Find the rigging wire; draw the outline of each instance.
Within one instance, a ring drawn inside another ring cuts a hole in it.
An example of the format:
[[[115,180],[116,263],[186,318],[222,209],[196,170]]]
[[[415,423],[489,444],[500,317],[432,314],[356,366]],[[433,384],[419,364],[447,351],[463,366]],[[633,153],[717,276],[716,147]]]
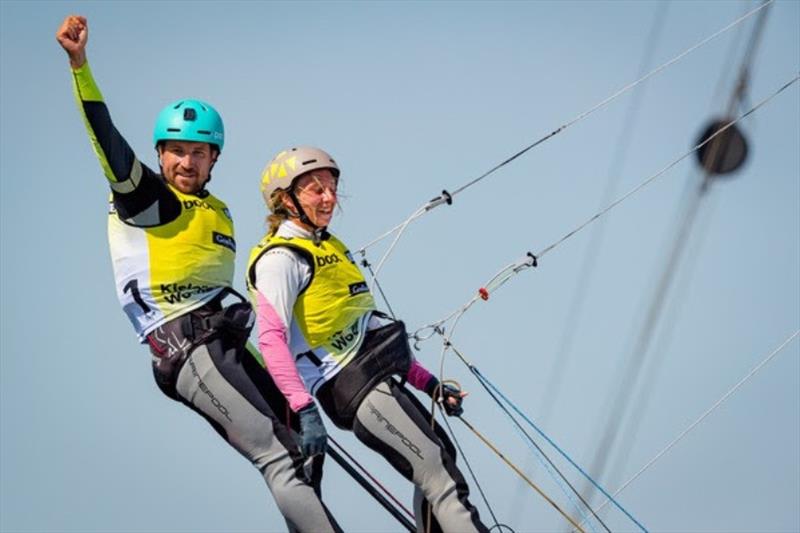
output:
[[[792,341],[800,334],[800,330],[796,330],[779,346],[775,349],[738,382],[732,387],[718,400],[659,452],[638,471],[618,488],[612,495],[617,496],[654,464],[659,460],[727,400],[740,388],[776,356]],[[598,512],[613,500],[608,499],[596,508]]]
[[[666,315],[663,320],[664,324],[653,347],[649,366],[645,365],[642,370],[643,374],[637,395],[639,399],[631,403],[637,407],[631,413],[627,428],[629,436],[621,440],[621,449],[617,454],[617,462],[612,464],[611,472],[617,472],[624,467],[623,462],[629,455],[634,446],[637,435],[637,430],[642,418],[647,411],[652,395],[646,392],[653,389],[664,356],[671,342],[682,306],[685,302],[683,296],[688,290],[697,262],[697,250],[701,249],[706,236],[711,213],[709,211],[714,206],[715,196],[711,196],[706,199],[703,212],[699,213],[703,218],[696,222],[692,237],[687,245],[693,248],[687,252],[679,278],[677,287],[671,291],[670,300],[666,307]]]
[[[373,287],[377,280],[377,275],[409,224],[432,209],[443,203],[452,203],[452,196],[461,192],[541,143],[603,106],[624,92],[653,75],[692,50],[692,48],[676,58],[620,91],[597,106],[516,154],[478,178],[455,190],[453,194],[443,191],[442,196],[435,198],[420,208],[405,221],[358,251],[364,256],[366,248],[376,243],[395,231],[399,231],[389,248],[380,261],[373,275]],[[505,268],[492,280],[495,284],[492,290],[496,290],[517,273],[525,268],[536,265],[538,259],[566,240],[645,185],[665,172],[693,152],[757,109],[767,101],[784,90],[799,78],[795,78],[780,89],[771,97],[755,106],[736,120],[727,124],[678,160],[617,201],[585,223],[545,249],[537,255],[528,253],[529,259],[512,264]],[[440,325],[454,316],[456,324],[471,305],[478,300],[474,297],[467,305],[433,327],[428,337],[443,330]],[[768,5],[775,0],[767,0],[763,5],[753,10],[716,34],[697,45],[695,49]],[[488,299],[488,290],[482,287],[481,298]],[[475,429],[464,421],[472,431],[488,444],[476,431]],[[422,340],[417,331],[414,336],[418,340]],[[496,452],[506,461],[502,454]]]
[[[371,263],[364,257],[361,262],[361,265],[368,269],[376,287],[377,287],[383,300],[386,305],[389,312],[392,318],[396,319],[396,315],[394,312],[382,287],[378,281],[374,271],[373,271]]]
[[[739,45],[743,42],[742,35],[744,29],[744,25],[740,25],[731,37],[729,46],[726,54],[725,59],[722,63],[723,67],[715,88],[711,102],[717,102],[722,100],[724,96],[723,92],[727,84],[731,84],[732,80],[729,75],[734,69],[733,65]],[[746,2],[742,2],[742,15],[748,10],[748,6]]]
[[[508,527],[508,526],[499,522],[494,512],[493,508],[489,502],[485,492],[475,473],[450,424],[445,415],[443,415],[442,419],[449,433],[452,440],[463,460],[476,487],[477,487],[482,499],[488,510],[495,524],[493,527]],[[438,406],[438,407],[441,412],[442,407]],[[431,422],[433,425],[433,416]],[[432,408],[432,414],[434,411]]]
[[[775,0],[766,0],[762,5],[752,10],[728,25],[662,65],[658,67],[639,79],[627,85],[596,105],[560,127],[552,133],[526,148],[516,154],[489,171],[453,191],[452,195],[457,194],[488,176],[490,174],[504,165],[512,161],[537,145],[590,115],[596,111],[604,107],[619,96],[650,78],[661,71],[675,63],[690,53],[737,25],[773,2]]]
[[[607,498],[604,502],[591,512],[594,514],[600,511],[611,502],[643,530],[648,531],[624,509],[618,503],[615,499],[619,494],[676,445],[726,401],[740,388],[773,359],[793,340],[800,335],[800,330],[796,330],[766,357],[732,387],[708,409],[659,452],[629,479],[618,488],[613,494],[609,494],[598,484],[579,466],[549,437],[526,415],[452,345],[451,341],[441,333],[445,343],[450,347],[478,379],[484,387],[488,386],[498,395],[539,434],[603,494]],[[523,479],[531,485],[532,482],[469,424],[462,417],[462,421]],[[452,429],[447,422],[448,428],[452,435]],[[492,395],[496,402],[500,402]],[[545,496],[548,502],[552,501]]]
[[[750,11],[661,65],[644,76],[626,85],[600,102],[519,151],[472,180],[458,187],[451,193],[445,190],[440,195],[425,203],[403,222],[380,235],[356,251],[365,257],[366,250],[396,232],[398,232],[392,244],[384,254],[375,270],[376,277],[385,262],[410,223],[435,208],[445,203],[451,206],[454,196],[489,176],[504,166],[578,122],[604,107],[623,94],[677,62],[686,56],[744,21],[774,1],[767,0],[764,4]]]
[[[565,318],[565,322],[553,360],[552,369],[540,401],[542,408],[539,418],[544,424],[550,417],[550,413],[555,409],[564,378],[564,373],[572,358],[572,349],[593,275],[595,271],[595,265],[604,240],[606,225],[602,220],[594,229],[582,260],[575,288]],[[633,137],[634,126],[647,85],[643,85],[641,89],[632,94],[617,141],[615,155],[609,166],[604,189],[598,207],[602,207],[610,202],[618,190],[624,166]],[[649,33],[648,45],[642,55],[638,70],[640,76],[649,68],[663,29],[669,2],[658,2]]]
[[[612,503],[643,531],[648,530],[626,510],[610,495],[556,443],[523,412],[471,362],[453,345],[450,339],[443,332],[439,332],[444,344],[451,349],[476,378],[492,398],[504,412],[550,464],[602,526],[609,531],[605,524],[586,501],[555,465],[541,448],[508,411],[506,407],[497,397],[498,396],[520,416],[531,427],[543,438],[586,479],[600,491],[609,498]]]
[[[797,75],[785,83],[770,95],[759,102],[737,118],[729,120],[718,130],[711,136],[696,145],[691,149],[628,192],[613,202],[604,209],[594,215],[584,223],[572,230],[555,242],[546,247],[534,255],[537,259],[541,259],[545,255],[615,207],[665,173],[687,157],[713,140],[718,136],[745,118],[749,116],[800,79],[800,75]]]
[[[571,517],[553,500],[512,462],[484,435],[480,432],[462,416],[456,417],[471,431],[510,468],[554,508],[574,527],[582,533],[586,533],[584,529]]]
[[[489,395],[512,422],[514,427],[523,439],[527,442],[534,453],[540,460],[564,494],[573,504],[582,516],[586,516],[583,510],[574,499],[575,495],[584,506],[594,514],[590,506],[539,445],[525,430],[488,387],[483,383],[482,376],[477,372],[477,368],[470,364],[466,359],[449,341],[443,332],[439,332],[443,339],[443,349],[453,349],[460,359],[476,377]],[[612,533],[599,516],[594,515],[595,519],[600,523],[607,533]],[[454,441],[459,444],[451,429],[446,417],[442,417],[452,435]],[[565,483],[573,493],[571,495],[564,487]],[[554,473],[558,474],[558,477]]]
[[[572,353],[572,344],[588,291],[594,268],[604,237],[605,224],[601,221],[594,230],[584,255],[577,279],[577,285],[567,311],[566,318],[567,327],[563,329],[555,355],[553,367],[542,397],[548,400],[540,402],[543,407],[538,419],[546,423],[555,404],[563,378],[563,374]],[[623,126],[615,144],[617,149],[609,167],[605,187],[598,208],[609,204],[618,188],[640,107],[644,97],[645,87],[633,93],[623,120]],[[651,26],[648,32],[649,37],[637,71],[641,75],[648,70],[660,39],[670,2],[658,2]]]
[[[518,273],[527,268],[538,266],[538,260],[596,220],[636,193],[672,168],[684,159],[726,131],[740,121],[749,116],[798,81],[800,74],[798,74],[737,118],[729,121],[706,139],[700,142],[690,150],[648,178],[619,198],[559,239],[544,248],[537,254],[528,252],[524,258],[508,265],[502,269],[463,306],[443,319],[418,329],[410,337],[416,340],[414,344],[416,348],[418,343],[429,338],[436,333],[445,338],[440,365],[440,377],[443,373],[444,361],[447,349],[452,347],[452,336],[460,319],[472,305],[480,299],[488,300],[490,294],[503,285]],[[529,478],[492,446],[472,427],[468,426],[472,431],[501,457],[524,480],[530,485]],[[454,318],[454,321],[449,338],[445,334],[444,324]],[[420,333],[426,330],[431,330],[427,335]]]
[[[582,508],[578,501],[584,501],[579,492],[568,482],[561,481],[556,477],[556,473],[551,465],[545,460],[544,455],[536,451],[537,443],[528,443],[528,449],[532,451],[536,457],[540,465],[545,469],[552,479],[556,481],[562,493],[579,512],[582,520],[581,524],[588,524],[593,533],[597,533],[597,529],[589,520],[589,516],[584,509],[584,507],[591,512],[607,533],[612,532],[587,503]],[[514,429],[521,439],[527,441],[531,438],[525,431],[521,429],[515,424]],[[520,498],[518,504],[522,505],[522,499]],[[529,471],[529,477],[535,477]],[[564,485],[569,485],[569,492]],[[515,422],[517,421],[511,417],[510,418]]]
[[[615,393],[606,417],[599,424],[601,436],[589,471],[599,478],[603,478],[606,462],[612,453],[621,429],[622,421],[627,413],[630,402],[627,401],[639,380],[642,368],[647,360],[646,355],[649,343],[660,315],[661,305],[665,298],[672,279],[672,273],[677,269],[685,249],[683,245],[687,240],[701,201],[703,197],[701,194],[694,194],[690,198],[670,252],[666,254],[666,261],[660,281],[657,285],[653,301],[658,304],[651,306],[645,317],[644,326],[640,333],[630,354],[619,384],[611,389]]]
[[[420,208],[408,218],[405,222],[401,224],[396,236],[378,263],[373,274],[372,275],[373,279],[370,285],[370,291],[373,290],[378,278],[377,277],[384,264],[391,254],[405,230],[412,221],[421,216],[431,209],[427,205]],[[363,250],[359,250],[362,254],[362,258],[366,261],[366,256]]]
[[[539,493],[546,501],[552,505],[574,526],[574,521],[549,497],[516,466],[503,455],[494,445],[460,416],[459,417],[475,435],[496,454],[526,483]],[[461,446],[459,441],[446,416],[442,415],[442,419],[450,434],[453,442],[462,456],[471,476],[479,491],[495,523],[495,527],[499,529],[505,527],[511,529],[507,525],[499,523],[486,495],[473,470]],[[563,475],[544,452],[522,428],[517,425],[541,454],[552,466],[578,497],[591,510],[581,496]],[[444,334],[443,330],[437,329],[436,333],[442,335],[445,340],[442,351],[440,373],[440,382],[444,383],[443,376],[443,364],[446,350],[450,348],[455,349]],[[435,423],[435,416],[436,410],[431,409],[431,428]],[[610,531],[599,517],[595,515],[597,519],[609,533]],[[493,396],[498,405],[505,411],[504,406]],[[462,355],[458,353],[459,357],[466,362]],[[583,516],[583,511],[576,505],[579,510]],[[443,407],[438,405],[440,413]],[[512,420],[517,421],[509,415]]]
[[[786,90],[800,79],[799,73],[738,117],[727,122],[713,134],[677,158],[621,196],[603,209],[593,215],[558,239],[536,253],[527,252],[523,258],[508,265],[502,269],[464,305],[442,319],[419,328],[410,336],[415,340],[415,345],[429,338],[445,325],[444,324],[456,317],[456,321],[479,300],[488,300],[490,294],[503,285],[518,273],[530,267],[537,267],[539,260],[592,223],[634,195],[682,161],[729,129],[740,121],[749,116]]]
[[[715,178],[710,169],[706,169],[701,183],[684,207],[679,226],[671,244],[652,299],[648,307],[643,325],[639,332],[633,349],[628,356],[627,369],[617,390],[602,431],[601,445],[597,447],[591,470],[597,477],[603,477],[612,454],[616,451],[617,460],[608,477],[613,480],[621,462],[625,459],[623,454],[615,450],[626,416],[631,417],[623,442],[630,442],[635,438],[641,418],[629,413],[641,408],[641,402],[631,401],[631,392],[641,380],[641,373],[647,361],[653,359],[652,355],[648,357],[652,341],[676,273],[683,257],[686,245],[693,229],[695,220]],[[725,120],[732,116],[742,100],[742,96],[747,90],[750,70],[769,9],[763,9],[756,21],[739,70],[739,75],[725,111]],[[721,139],[710,144],[711,161],[715,160],[716,152],[723,149]],[[639,389],[639,398],[646,394],[645,390]],[[769,5],[764,2],[761,7]]]
[[[471,370],[485,390],[510,420],[520,437],[525,440],[540,462],[559,486],[565,496],[581,514],[584,524],[589,520],[583,508],[587,508],[595,519],[607,533],[612,533],[605,523],[594,511],[586,500],[544,451],[541,447],[508,410],[504,404],[497,398],[496,393],[501,394],[499,390],[489,387],[477,369],[467,365]],[[581,507],[575,499],[576,497],[584,507]],[[571,490],[567,491],[564,486],[565,485]]]

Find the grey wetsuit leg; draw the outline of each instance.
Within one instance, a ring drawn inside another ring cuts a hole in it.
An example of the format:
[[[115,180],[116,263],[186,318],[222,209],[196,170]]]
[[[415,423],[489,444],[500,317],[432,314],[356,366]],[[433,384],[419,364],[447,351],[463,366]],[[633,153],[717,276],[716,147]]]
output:
[[[314,532],[337,532],[341,531],[303,472],[303,461],[287,427],[278,421],[256,383],[257,376],[247,371],[243,362],[249,362],[250,354],[237,354],[234,348],[225,349],[221,341],[215,340],[194,349],[180,370],[177,381],[177,392],[181,400],[209,420],[222,436],[261,472],[273,496],[291,531]],[[266,371],[259,368],[260,372],[268,379]]]
[[[466,483],[455,465],[453,457],[449,454],[418,408],[409,399],[399,385],[390,380],[382,382],[366,395],[357,411],[353,431],[362,442],[385,457],[399,472],[415,483],[422,491],[443,531],[463,533],[489,531],[480,521],[477,511],[468,500],[468,491]]]

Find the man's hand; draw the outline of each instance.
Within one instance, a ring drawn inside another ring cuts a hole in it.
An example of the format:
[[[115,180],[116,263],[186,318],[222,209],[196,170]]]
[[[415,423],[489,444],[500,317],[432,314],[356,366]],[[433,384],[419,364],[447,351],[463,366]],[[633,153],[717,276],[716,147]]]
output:
[[[86,52],[85,50],[88,38],[88,26],[87,19],[82,16],[71,15],[66,17],[56,33],[56,39],[69,56],[70,64],[73,69],[79,69],[86,61]]]

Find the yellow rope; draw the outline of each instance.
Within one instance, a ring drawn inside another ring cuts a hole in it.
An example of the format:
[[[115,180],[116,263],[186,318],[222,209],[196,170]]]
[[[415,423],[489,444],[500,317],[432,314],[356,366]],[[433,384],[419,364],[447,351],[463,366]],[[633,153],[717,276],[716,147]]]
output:
[[[572,518],[561,509],[555,501],[548,496],[514,464],[509,460],[484,436],[462,417],[458,417],[470,430],[515,472],[530,486],[552,506],[575,528],[581,533],[585,533],[585,530]]]

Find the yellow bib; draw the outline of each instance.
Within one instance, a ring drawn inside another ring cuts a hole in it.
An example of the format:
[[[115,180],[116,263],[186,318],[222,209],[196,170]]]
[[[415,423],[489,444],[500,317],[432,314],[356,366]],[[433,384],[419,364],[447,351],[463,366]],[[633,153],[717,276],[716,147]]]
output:
[[[257,260],[272,247],[284,246],[299,252],[311,265],[312,277],[307,287],[299,295],[293,309],[294,318],[311,349],[323,348],[340,364],[347,364],[341,359],[354,355],[352,349],[359,338],[359,320],[368,312],[375,310],[375,303],[364,278],[344,244],[332,235],[317,245],[308,239],[268,236],[252,249],[248,265],[247,287],[255,303],[254,267]]]
[[[229,211],[224,203],[212,195],[203,198],[185,194],[170,186],[182,206],[180,215],[169,223],[154,227],[138,227],[127,224],[119,218],[112,204],[109,215],[108,234],[119,299],[141,340],[156,327],[209,301],[224,288],[231,286],[234,271],[235,247],[233,224]]]

